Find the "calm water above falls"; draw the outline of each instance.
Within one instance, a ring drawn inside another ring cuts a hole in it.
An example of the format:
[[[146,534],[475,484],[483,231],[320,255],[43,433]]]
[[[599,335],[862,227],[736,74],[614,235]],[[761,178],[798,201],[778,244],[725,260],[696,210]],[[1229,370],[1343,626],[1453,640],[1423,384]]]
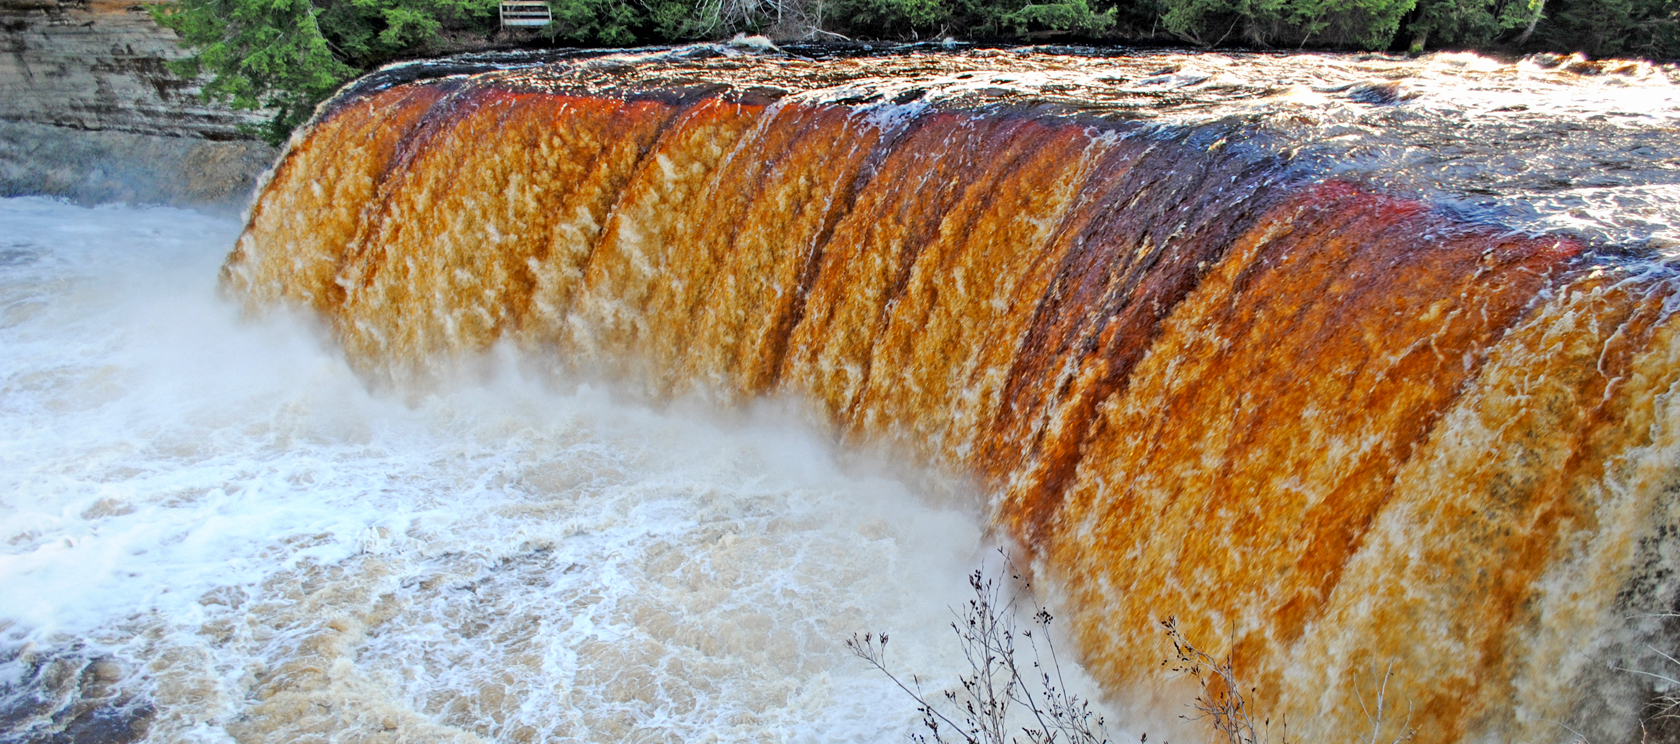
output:
[[[841,458],[824,437],[775,406],[724,415],[687,405],[662,412],[616,402],[599,390],[556,391],[521,378],[512,361],[474,382],[437,390],[408,402],[370,393],[316,328],[292,318],[245,325],[215,293],[215,275],[240,226],[171,209],[80,208],[32,198],[0,202],[0,646],[0,741],[34,741],[55,731],[99,742],[146,731],[151,741],[702,741],[706,740],[897,741],[917,716],[901,695],[840,645],[853,631],[893,628],[895,665],[941,680],[958,670],[945,607],[964,598],[963,576],[982,554],[975,498],[958,486],[910,485],[862,457]]]

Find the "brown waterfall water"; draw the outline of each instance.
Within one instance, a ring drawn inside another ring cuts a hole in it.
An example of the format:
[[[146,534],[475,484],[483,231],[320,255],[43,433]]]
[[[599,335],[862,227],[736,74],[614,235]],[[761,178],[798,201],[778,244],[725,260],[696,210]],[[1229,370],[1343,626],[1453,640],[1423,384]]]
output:
[[[552,61],[395,68],[339,97],[292,143],[259,196],[223,274],[223,288],[255,311],[286,304],[313,308],[374,386],[420,391],[458,364],[506,343],[569,379],[609,379],[652,400],[799,399],[842,440],[972,476],[994,495],[991,529],[1021,545],[1108,702],[1139,727],[1178,716],[1195,689],[1162,671],[1167,616],[1212,653],[1231,656],[1258,710],[1301,742],[1369,740],[1369,711],[1386,679],[1384,741],[1412,727],[1418,741],[1632,741],[1675,665],[1680,512],[1680,276],[1662,253],[1674,240],[1676,72],[1666,67],[1471,58],[1110,56],[1051,51],[900,52],[822,60],[705,48]]]

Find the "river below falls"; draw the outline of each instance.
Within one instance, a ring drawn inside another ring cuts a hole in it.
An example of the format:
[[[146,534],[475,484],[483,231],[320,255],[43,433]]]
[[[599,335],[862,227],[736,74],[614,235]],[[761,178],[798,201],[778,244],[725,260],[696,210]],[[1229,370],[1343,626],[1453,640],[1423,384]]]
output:
[[[920,720],[912,701],[843,646],[855,631],[891,630],[894,669],[920,675],[936,690],[967,669],[947,624],[969,591],[964,577],[984,560],[980,497],[958,485],[838,449],[787,405],[724,414],[680,403],[649,409],[583,384],[560,390],[522,377],[516,359],[491,360],[474,380],[405,399],[369,392],[321,330],[296,317],[247,324],[216,292],[217,268],[240,230],[236,222],[169,208],[80,207],[25,197],[0,204],[0,741],[555,741],[897,741]]]

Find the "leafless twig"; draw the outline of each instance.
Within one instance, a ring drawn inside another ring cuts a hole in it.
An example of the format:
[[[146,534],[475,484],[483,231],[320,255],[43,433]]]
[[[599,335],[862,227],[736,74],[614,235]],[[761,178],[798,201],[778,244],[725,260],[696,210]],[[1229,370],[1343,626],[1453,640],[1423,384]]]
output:
[[[1008,718],[1013,706],[1019,704],[1033,719],[1018,730],[1033,744],[1108,744],[1102,718],[1090,709],[1090,703],[1068,692],[1048,629],[1054,617],[1042,606],[1032,616],[1037,631],[1015,627],[1016,603],[997,582],[978,569],[968,577],[973,596],[951,622],[971,671],[960,677],[958,688],[943,691],[944,703],[938,707],[921,691],[919,681],[912,677],[915,688],[905,684],[888,669],[885,659],[886,634],[855,635],[846,642],[849,650],[882,672],[916,701],[927,734],[911,734],[913,741],[947,742],[947,734],[966,744],[1006,744],[1014,740]],[[1032,652],[1031,683],[1017,656],[1016,638],[1024,639]],[[1011,575],[1024,591],[1030,587],[1011,563]],[[1048,658],[1039,651],[1038,641],[1043,638]],[[955,711],[948,715],[941,707]]]
[[[1271,722],[1268,717],[1256,722],[1251,701],[1257,694],[1257,688],[1249,687],[1245,697],[1231,653],[1220,659],[1201,650],[1185,637],[1173,616],[1161,622],[1173,649],[1172,655],[1162,663],[1170,666],[1173,672],[1187,674],[1197,681],[1201,690],[1190,706],[1196,713],[1181,717],[1191,720],[1206,720],[1227,744],[1270,744]],[[1371,728],[1366,744],[1379,744],[1388,711],[1389,683],[1393,676],[1393,666],[1391,662],[1385,670],[1377,689],[1374,706],[1369,706],[1355,681],[1354,692]],[[1398,734],[1386,744],[1400,744],[1413,738],[1416,731],[1410,727],[1411,713],[1408,703],[1408,715]],[[1289,744],[1288,725],[1285,719],[1281,724],[1278,744]]]

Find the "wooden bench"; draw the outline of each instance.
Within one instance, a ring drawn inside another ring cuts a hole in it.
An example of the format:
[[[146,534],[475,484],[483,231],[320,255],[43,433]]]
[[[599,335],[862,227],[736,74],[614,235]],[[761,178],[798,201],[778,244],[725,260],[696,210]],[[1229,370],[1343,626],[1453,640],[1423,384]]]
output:
[[[552,18],[550,9],[545,2],[526,0],[504,0],[500,5],[500,21],[502,27],[537,27],[549,25]]]

